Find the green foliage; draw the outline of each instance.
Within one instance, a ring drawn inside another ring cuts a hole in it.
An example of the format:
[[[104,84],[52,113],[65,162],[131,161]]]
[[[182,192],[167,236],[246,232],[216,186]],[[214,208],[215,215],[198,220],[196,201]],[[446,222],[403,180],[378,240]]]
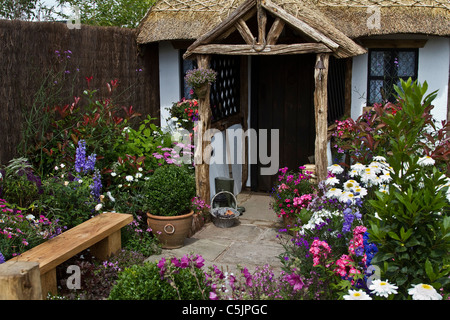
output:
[[[114,171],[120,175],[127,173],[130,174],[134,174],[139,167],[145,167],[147,171],[154,171],[158,166],[158,160],[152,155],[157,152],[162,148],[169,148],[172,144],[171,136],[153,123],[157,120],[149,115],[141,121],[136,129],[128,126],[117,139],[113,148],[117,154],[121,155],[122,157],[114,168]]]
[[[39,207],[50,215],[58,218],[61,224],[70,228],[75,226],[87,220],[96,213],[95,208],[98,203],[91,193],[90,186],[94,184],[92,177],[86,176],[71,180],[67,174],[63,175],[60,171],[59,174],[43,180],[42,186],[43,190],[39,203]]]
[[[77,6],[80,10],[81,23],[84,24],[102,26],[112,26],[132,28],[136,28],[141,20],[156,0],[142,0],[138,1],[132,0],[105,0],[101,1],[87,0],[60,0],[57,2],[73,7]]]
[[[191,202],[196,193],[195,177],[186,167],[174,165],[166,165],[157,169],[151,177],[146,182],[143,191],[147,199],[144,207],[146,211],[154,215],[169,216],[175,216],[189,212],[191,207]]]
[[[160,273],[161,271],[156,262],[147,262],[141,266],[136,265],[126,269],[120,273],[117,282],[110,292],[109,300],[176,300],[180,299],[185,300],[197,300],[203,298],[198,286],[197,279],[204,280],[204,272],[200,269],[193,270],[189,268],[180,268],[178,273],[173,273],[173,280],[176,284],[176,288],[170,284],[167,279],[162,279]]]
[[[41,183],[40,178],[35,175],[33,167],[30,164],[26,158],[15,158],[10,161],[8,165],[4,167],[4,169],[0,171],[0,196],[6,199],[11,203],[13,203],[23,208],[30,206],[34,201],[38,199],[41,188]]]
[[[36,15],[35,11],[38,6],[38,0],[2,0],[0,3],[0,19],[11,19],[13,20],[18,19],[25,20],[29,20],[33,19]]]
[[[408,288],[413,284],[424,282],[431,283],[437,288],[448,285],[449,268],[450,232],[449,204],[446,198],[446,176],[434,166],[424,166],[419,160],[422,153],[422,148],[419,142],[423,139],[426,125],[432,100],[437,96],[435,92],[425,96],[427,89],[427,83],[421,85],[410,80],[407,82],[401,81],[401,88],[395,87],[399,95],[401,109],[394,115],[389,113],[381,118],[386,125],[391,151],[387,156],[387,160],[393,168],[392,179],[388,193],[376,192],[377,198],[370,201],[370,205],[374,208],[379,218],[372,217],[370,221],[370,227],[368,231],[372,242],[379,244],[379,251],[371,262],[378,265],[384,272],[383,276],[403,288]],[[408,296],[404,289],[402,295]]]

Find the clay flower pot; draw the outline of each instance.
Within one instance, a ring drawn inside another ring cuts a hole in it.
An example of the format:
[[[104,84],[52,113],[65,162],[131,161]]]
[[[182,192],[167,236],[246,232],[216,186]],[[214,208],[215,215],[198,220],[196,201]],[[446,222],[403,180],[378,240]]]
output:
[[[153,234],[158,238],[161,244],[163,249],[173,249],[183,247],[185,238],[187,237],[192,226],[192,222],[194,211],[192,211],[187,214],[175,216],[158,216],[147,213],[147,221],[148,225],[152,230]]]

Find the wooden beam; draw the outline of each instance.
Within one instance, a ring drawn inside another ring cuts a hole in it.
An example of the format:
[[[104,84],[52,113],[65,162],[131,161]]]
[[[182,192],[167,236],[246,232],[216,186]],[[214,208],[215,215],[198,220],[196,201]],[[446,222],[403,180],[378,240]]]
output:
[[[218,37],[222,34],[230,29],[235,29],[235,23],[237,20],[246,16],[250,10],[254,9],[255,3],[256,5],[256,0],[248,0],[243,3],[235,10],[221,23],[216,27],[209,31],[199,38],[189,47],[187,52],[183,56],[184,59],[188,59],[192,53],[195,48],[203,44],[209,43]]]
[[[325,179],[327,175],[327,168],[328,164],[327,153],[327,129],[328,131],[327,115],[328,107],[327,102],[328,96],[327,92],[328,74],[329,60],[330,54],[317,54],[316,61],[316,65],[321,60],[324,66],[324,69],[315,68],[314,78],[315,82],[314,100],[315,116],[316,137],[315,140],[315,157],[316,175],[319,182]]]
[[[190,51],[190,54],[213,54],[236,55],[272,55],[316,53],[322,53],[333,52],[326,46],[319,43],[304,43],[300,44],[290,44],[268,45],[261,51],[255,50],[254,46],[250,45],[238,45],[214,44],[202,45]]]
[[[236,24],[235,26],[236,28],[239,32],[244,40],[248,45],[252,45],[254,42],[254,37],[251,31],[244,20],[243,19],[239,19]]]
[[[274,15],[282,19],[292,26],[311,38],[316,41],[323,43],[331,49],[335,50],[339,48],[338,44],[329,38],[306,23],[294,17],[288,13],[283,9],[269,0],[265,0],[262,2],[262,6]]]
[[[267,44],[270,45],[275,45],[278,39],[284,28],[285,22],[281,19],[278,16],[273,23],[268,33],[267,38]]]
[[[210,85],[208,85],[207,92],[204,98],[199,98],[198,101],[199,119],[197,123],[197,128],[196,132],[197,136],[196,143],[197,141],[196,149],[194,155],[196,185],[197,195],[208,204],[210,204],[210,199],[209,165],[211,153],[207,151],[210,150],[210,139],[205,139],[205,134],[211,126],[211,114],[212,116],[210,105]],[[205,69],[209,68],[210,60],[210,55],[197,55],[197,64],[199,69]]]
[[[266,41],[266,37],[265,39],[266,34],[267,16],[265,11],[262,7],[261,0],[257,0],[257,12],[258,32],[258,44],[263,45],[265,45]]]

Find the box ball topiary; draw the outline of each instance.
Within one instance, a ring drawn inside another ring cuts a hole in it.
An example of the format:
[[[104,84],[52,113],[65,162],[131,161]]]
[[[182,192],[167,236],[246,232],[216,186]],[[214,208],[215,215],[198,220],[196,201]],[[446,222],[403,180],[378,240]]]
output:
[[[153,215],[164,216],[173,216],[185,214],[190,212],[192,199],[196,194],[196,185],[194,175],[187,167],[169,164],[158,168],[147,181],[144,188],[145,195],[147,199],[145,210]]]

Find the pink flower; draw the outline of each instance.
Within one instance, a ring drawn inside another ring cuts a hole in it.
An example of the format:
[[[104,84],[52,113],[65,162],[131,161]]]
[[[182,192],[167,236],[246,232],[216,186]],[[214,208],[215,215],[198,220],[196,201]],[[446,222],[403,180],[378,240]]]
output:
[[[211,291],[209,295],[209,299],[212,300],[218,300],[218,296],[217,295],[215,292]]]

